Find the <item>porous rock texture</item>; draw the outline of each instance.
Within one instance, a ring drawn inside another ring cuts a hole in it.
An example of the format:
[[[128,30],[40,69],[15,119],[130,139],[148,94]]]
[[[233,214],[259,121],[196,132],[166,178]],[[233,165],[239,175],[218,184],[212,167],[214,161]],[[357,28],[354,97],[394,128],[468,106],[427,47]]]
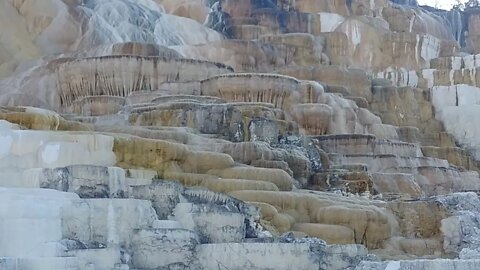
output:
[[[282,269],[319,270],[480,269],[480,139],[480,87],[479,10],[444,11],[418,6],[417,1],[357,0],[320,1],[316,0],[181,0],[0,0],[0,270],[35,270]]]

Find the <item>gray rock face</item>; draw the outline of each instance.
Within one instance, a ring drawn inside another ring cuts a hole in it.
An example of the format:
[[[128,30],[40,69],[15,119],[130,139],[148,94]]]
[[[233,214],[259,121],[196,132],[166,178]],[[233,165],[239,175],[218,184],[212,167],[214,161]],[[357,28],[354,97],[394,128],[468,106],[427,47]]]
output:
[[[258,118],[254,118],[250,123],[248,127],[250,134],[250,141],[264,141],[268,143],[275,143],[278,141],[279,131],[277,124],[273,120]]]
[[[133,197],[138,199],[149,200],[152,202],[152,205],[156,212],[159,219],[167,219],[172,212],[176,205],[180,202],[180,198],[183,191],[183,186],[176,182],[172,181],[165,181],[155,180],[149,185],[144,185],[133,187],[132,194]]]
[[[244,134],[243,129],[242,115],[238,109],[231,105],[225,104],[201,104],[194,102],[181,102],[173,104],[165,104],[153,106],[140,107],[132,110],[129,119],[132,124],[142,126],[183,126],[197,129],[204,134],[217,134],[222,136],[226,139],[236,142],[243,141]],[[173,115],[173,120],[168,120]]]
[[[450,211],[451,216],[442,220],[442,224],[441,229],[444,236],[444,249],[447,251],[458,255],[460,259],[478,259],[480,255],[480,200],[477,194],[473,193],[458,193],[439,197],[438,196],[437,201]]]
[[[0,258],[0,269],[10,270],[23,269],[54,269],[77,270],[81,270],[80,265],[77,259],[72,257],[67,258],[56,257],[58,258]]]
[[[368,259],[366,247],[356,245],[332,246],[327,246],[324,241],[317,239],[281,239],[270,242],[227,244],[203,245],[199,246],[199,252],[200,264],[206,269],[295,269],[324,269],[341,270],[354,269],[354,265],[356,265],[362,260]],[[283,257],[281,261],[277,258]]]
[[[0,258],[2,268],[7,270],[20,269],[88,269],[94,265],[94,269],[111,270],[117,265],[121,265],[122,246],[130,250],[130,244],[134,229],[151,227],[156,217],[150,202],[130,199],[81,199],[75,194],[43,189],[0,189],[3,217],[0,222],[1,228],[10,228],[10,230],[2,230],[1,235],[0,254],[6,258]]]
[[[287,136],[282,138],[281,138],[278,144],[275,144],[275,147],[289,151],[291,153],[297,153],[297,155],[290,155],[290,157],[295,156],[300,156],[303,162],[296,162],[296,160],[287,157],[287,161],[292,169],[295,179],[303,179],[308,180],[311,176],[313,174],[320,171],[322,168],[322,157],[325,153],[315,143],[313,138],[292,136]],[[304,186],[307,182],[301,181]]]
[[[37,171],[41,188],[46,188],[55,189],[61,191],[77,193],[81,198],[123,198],[128,197],[128,190],[125,181],[125,173],[123,169],[114,167],[105,167],[89,165],[75,165],[63,168],[47,169],[43,169],[43,171]]]
[[[0,203],[0,270],[402,270],[425,269],[480,270],[480,199],[477,193],[453,193],[480,190],[480,166],[461,145],[480,148],[479,129],[480,87],[480,55],[466,55],[480,39],[480,14],[441,10],[419,5],[418,0],[67,0],[0,0]]]
[[[196,232],[198,235],[201,243],[215,243],[236,242],[240,242],[246,237],[245,216],[241,213],[236,213],[224,207],[209,204],[197,205],[190,203],[179,203],[174,210],[174,218],[184,227]]]
[[[271,269],[299,269],[303,270],[312,269],[320,269],[315,256],[320,254],[315,254],[310,251],[310,244],[304,243],[294,243],[290,244],[282,243],[237,243],[235,244],[226,244],[202,245],[199,249],[200,264],[206,269],[210,269],[214,270],[219,269],[260,269],[264,270]],[[278,259],[275,259],[280,257],[284,258],[281,263]]]
[[[231,27],[232,26],[230,20],[230,15],[222,10],[221,1],[215,1],[211,4],[211,8],[210,13],[209,13],[205,22],[205,26],[206,26],[217,31],[222,33],[227,37],[231,38],[233,35]],[[210,3],[212,2],[211,0]]]
[[[258,219],[259,217],[259,209],[251,205],[229,196],[221,193],[213,192],[207,189],[193,187],[195,188],[186,188],[183,195],[189,202],[196,204],[211,204],[221,206],[231,211],[240,213],[244,214],[247,218]]]
[[[298,239],[288,235],[281,238],[257,238],[268,236],[257,222],[260,216],[259,209],[226,195],[199,188],[185,188],[176,182],[153,180],[151,172],[131,170],[126,178],[123,169],[82,165],[63,168],[38,170],[34,175],[40,184],[47,189],[0,189],[1,213],[7,213],[0,223],[3,228],[10,228],[14,231],[0,231],[0,238],[7,240],[0,243],[0,253],[10,258],[0,258],[0,266],[5,270],[28,269],[44,270],[61,269],[75,270],[88,269],[110,270],[131,269],[196,269],[200,270],[223,269],[350,269],[361,260],[368,260],[367,251],[363,246],[350,245],[340,246],[329,246],[323,241],[310,238]],[[114,198],[117,190],[125,191],[122,195],[131,198]],[[23,249],[27,241],[33,247],[29,250]],[[28,211],[32,206],[35,201],[34,212]],[[143,177],[147,179],[135,179],[131,177]],[[114,188],[122,184],[122,189]],[[69,193],[51,189],[65,190]]]
[[[64,238],[74,239],[93,247],[120,246],[129,247],[134,230],[139,229],[152,227],[153,223],[157,218],[150,201],[129,199],[86,199],[72,202],[72,209],[64,208],[62,215],[64,216],[62,222],[63,234]]]
[[[358,265],[354,270],[428,270],[446,270],[469,269],[478,269],[480,266],[480,260],[429,260],[401,261],[379,262],[363,262]]]
[[[195,248],[199,242],[196,235],[193,231],[182,229],[161,229],[147,230],[146,229],[136,231],[132,240],[132,248],[134,251],[132,255],[132,264],[135,268],[146,269],[158,269],[163,267],[166,269],[188,269],[195,259]]]
[[[175,217],[182,220],[179,222],[187,228],[198,230],[201,242],[209,243],[241,242],[246,238],[255,238],[262,234],[262,228],[258,226],[257,222],[260,217],[259,209],[255,207],[223,194],[213,192],[206,189],[196,188],[187,188],[183,194],[191,203],[178,204],[174,212]]]

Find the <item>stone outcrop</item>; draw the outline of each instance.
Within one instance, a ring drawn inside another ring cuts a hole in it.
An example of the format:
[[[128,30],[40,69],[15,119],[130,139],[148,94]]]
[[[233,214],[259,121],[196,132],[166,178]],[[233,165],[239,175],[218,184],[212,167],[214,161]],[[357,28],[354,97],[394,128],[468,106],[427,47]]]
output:
[[[321,1],[307,0],[286,1],[120,0],[111,1],[89,0],[3,0],[0,9],[0,268],[33,270],[222,269],[316,269],[328,270],[362,269],[479,269],[480,209],[479,142],[477,138],[479,91],[478,12],[474,9],[447,12],[419,6],[416,1],[356,0]]]

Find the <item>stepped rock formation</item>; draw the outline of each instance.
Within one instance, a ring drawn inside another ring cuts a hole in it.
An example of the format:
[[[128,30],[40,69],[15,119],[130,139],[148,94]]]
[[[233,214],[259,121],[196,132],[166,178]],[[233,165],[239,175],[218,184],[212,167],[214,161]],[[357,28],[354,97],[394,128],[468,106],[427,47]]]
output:
[[[357,0],[234,0],[0,0],[0,270],[27,270],[282,269],[319,270],[480,269],[480,109],[480,11],[476,9],[444,11],[418,6],[417,1]]]

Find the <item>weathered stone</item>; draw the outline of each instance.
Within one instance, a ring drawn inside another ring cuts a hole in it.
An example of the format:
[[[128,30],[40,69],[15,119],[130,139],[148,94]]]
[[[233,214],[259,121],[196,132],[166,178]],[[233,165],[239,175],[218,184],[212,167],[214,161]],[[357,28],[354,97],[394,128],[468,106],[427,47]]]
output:
[[[169,268],[176,267],[177,269],[181,267],[188,268],[195,260],[194,254],[198,241],[196,235],[191,231],[183,229],[160,229],[144,230],[137,230],[133,236],[132,241],[132,246],[135,251],[132,257],[132,263],[134,267],[142,269],[157,269],[163,267]]]
[[[0,268],[29,270],[78,269],[116,270],[139,269],[387,269],[478,269],[480,222],[478,194],[480,183],[478,168],[477,117],[480,60],[476,47],[479,34],[477,9],[446,11],[420,6],[414,1],[360,0],[313,1],[309,0],[240,0],[236,1],[172,0],[90,0],[0,1],[0,110]]]
[[[132,195],[134,198],[152,201],[152,205],[156,212],[159,219],[166,219],[172,214],[175,207],[180,202],[180,198],[183,188],[180,184],[172,181],[165,181],[153,180],[151,184],[147,185],[142,185],[134,187],[133,186]]]

